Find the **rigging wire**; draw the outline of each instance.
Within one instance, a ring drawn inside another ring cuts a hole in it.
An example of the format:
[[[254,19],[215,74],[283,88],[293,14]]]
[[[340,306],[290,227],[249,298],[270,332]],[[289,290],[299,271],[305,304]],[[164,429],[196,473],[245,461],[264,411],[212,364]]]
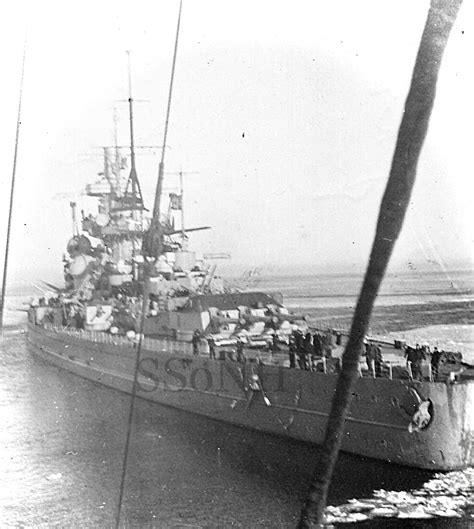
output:
[[[5,250],[2,286],[0,301],[0,332],[3,332],[3,322],[7,276],[8,262],[10,242],[10,236],[12,219],[14,195],[18,151],[21,120],[21,112],[23,91],[23,87],[26,52],[26,36],[25,38],[23,52],[21,76],[19,96],[19,100],[17,118],[15,143],[11,184],[9,210],[7,229],[7,233]]]
[[[154,206],[153,211],[153,217],[159,221],[160,211],[160,202],[162,191],[162,187],[164,172],[164,163],[166,148],[168,130],[172,96],[176,61],[177,55],[178,43],[181,19],[182,5],[182,0],[180,0],[180,4],[178,18],[172,65],[170,84],[169,89],[168,100],[162,148],[161,155],[161,159],[159,165],[159,171],[156,189]]]
[[[122,468],[116,518],[116,529],[120,527],[123,500],[127,468],[134,414],[138,385],[138,375],[141,358],[143,339],[144,323],[147,310],[149,296],[147,290],[147,282],[148,272],[147,267],[151,264],[147,262],[145,249],[143,246],[142,250],[144,259],[144,286],[141,317],[140,321],[138,342],[135,363],[134,374],[129,413],[127,425],[127,431],[124,452],[124,456]],[[159,200],[161,196],[163,175],[164,157],[171,102],[173,84],[177,51],[182,8],[182,0],[180,0],[179,12],[177,26],[173,58],[170,84],[165,127],[164,140],[159,169],[159,174],[157,186],[157,194],[155,197],[155,205],[153,213],[153,219],[159,220],[157,217],[157,211],[159,215]],[[156,203],[158,201],[158,210]]]
[[[120,523],[123,500],[128,459],[133,421],[138,385],[138,377],[142,348],[144,324],[148,297],[144,293],[142,305],[142,310],[139,331],[139,336],[135,358],[134,376],[133,381],[130,406],[127,427],[127,432],[124,450],[124,456],[122,468],[119,493],[116,520],[116,528],[120,528]]]

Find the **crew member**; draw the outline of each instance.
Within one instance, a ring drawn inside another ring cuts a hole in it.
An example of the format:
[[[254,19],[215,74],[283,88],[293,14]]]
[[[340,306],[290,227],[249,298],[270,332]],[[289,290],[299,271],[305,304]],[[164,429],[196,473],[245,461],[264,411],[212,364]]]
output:
[[[207,341],[209,349],[209,354],[211,359],[216,359],[215,342],[214,337],[211,335],[209,335],[207,339]]]
[[[261,387],[259,378],[257,374],[252,374],[247,388],[247,406],[246,404],[247,409],[248,409],[253,399],[255,394],[261,391]]]
[[[411,347],[407,347],[405,355],[407,359],[407,363],[410,363],[411,367],[411,373],[414,380],[422,380],[422,365],[423,361],[426,357],[421,347],[417,343],[415,349]]]
[[[422,375],[422,368],[423,360],[425,360],[426,359],[425,350],[417,344],[415,350],[416,355],[415,362],[415,369],[413,373],[413,377],[417,380],[422,380],[423,376]]]
[[[313,347],[314,355],[317,357],[322,357],[323,353],[323,347],[321,337],[319,333],[315,333],[313,336]]]
[[[322,339],[322,343],[323,347],[324,355],[327,359],[332,357],[332,334],[330,330],[329,330],[323,335]]]
[[[298,356],[298,360],[300,369],[309,370],[309,355],[308,334],[309,336],[309,341],[311,338],[310,332],[303,336],[301,332],[299,336]]]
[[[240,338],[239,337],[236,345],[237,359],[238,362],[244,363],[246,362],[246,358],[244,350],[244,344],[242,339]]]
[[[371,373],[373,368],[374,369],[376,377],[380,377],[382,373],[382,366],[383,360],[382,353],[381,349],[379,345],[372,342],[369,342],[366,346],[366,360],[368,368]]]
[[[290,368],[295,368],[296,366],[296,356],[297,348],[295,332],[294,330],[289,337],[289,356]]]
[[[280,349],[278,342],[278,336],[276,332],[274,332],[272,336],[272,341],[271,352],[272,354],[278,352]]]
[[[435,381],[437,381],[439,377],[439,369],[441,361],[443,357],[443,352],[439,351],[437,347],[435,347],[431,356],[431,367],[433,379]]]
[[[296,353],[298,361],[298,365],[300,369],[304,369],[304,338],[300,330],[296,329],[294,332],[296,348]]]
[[[199,353],[199,346],[201,338],[201,337],[200,333],[198,329],[196,329],[193,334],[192,341],[193,353],[194,355],[198,355]]]

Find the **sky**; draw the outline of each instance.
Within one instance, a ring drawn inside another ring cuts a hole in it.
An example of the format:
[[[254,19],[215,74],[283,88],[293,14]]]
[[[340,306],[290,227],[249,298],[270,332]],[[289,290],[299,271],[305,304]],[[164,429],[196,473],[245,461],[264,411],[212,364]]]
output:
[[[381,197],[386,183],[398,129],[429,2],[361,0],[353,1],[184,0],[182,21],[165,166],[167,190],[177,190],[177,171],[185,171],[185,217],[187,227],[209,225],[214,229],[192,236],[191,245],[196,251],[230,253],[235,267],[268,270],[361,271],[367,263]],[[10,280],[61,279],[61,257],[72,231],[69,201],[83,203],[82,190],[102,170],[101,146],[113,144],[113,113],[117,108],[119,144],[128,145],[127,105],[128,89],[126,50],[131,50],[136,142],[140,145],[161,145],[179,1],[47,1],[11,1],[3,6],[0,19],[1,93],[0,249],[4,247],[23,46],[26,34],[26,60],[9,271]],[[454,28],[442,64],[436,101],[408,215],[392,259],[392,267],[441,269],[473,266],[473,214],[472,139],[474,75],[472,66],[474,3],[465,1]],[[137,165],[148,208],[152,207],[160,150],[139,150]]]

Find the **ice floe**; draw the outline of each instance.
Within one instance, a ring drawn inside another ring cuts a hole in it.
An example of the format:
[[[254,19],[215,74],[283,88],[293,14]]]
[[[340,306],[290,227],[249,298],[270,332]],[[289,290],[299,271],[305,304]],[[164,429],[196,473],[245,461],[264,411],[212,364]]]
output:
[[[345,504],[337,506],[328,506],[325,511],[325,524],[357,522],[385,517],[408,519],[453,518],[466,518],[474,520],[474,467],[465,470],[436,475],[419,489],[407,491],[388,491],[383,489],[374,491],[372,498],[358,499],[351,499]]]

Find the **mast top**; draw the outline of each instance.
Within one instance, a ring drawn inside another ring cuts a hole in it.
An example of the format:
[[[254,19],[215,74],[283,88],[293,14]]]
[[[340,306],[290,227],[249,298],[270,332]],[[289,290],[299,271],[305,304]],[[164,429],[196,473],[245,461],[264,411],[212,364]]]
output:
[[[114,210],[144,210],[145,208],[140,184],[138,178],[136,167],[134,135],[133,104],[132,88],[131,65],[131,54],[130,49],[126,51],[128,58],[128,77],[129,99],[128,97],[129,109],[130,137],[130,145],[131,167],[130,173],[123,196],[121,198],[122,205]],[[131,187],[131,191],[129,191],[129,187]]]

